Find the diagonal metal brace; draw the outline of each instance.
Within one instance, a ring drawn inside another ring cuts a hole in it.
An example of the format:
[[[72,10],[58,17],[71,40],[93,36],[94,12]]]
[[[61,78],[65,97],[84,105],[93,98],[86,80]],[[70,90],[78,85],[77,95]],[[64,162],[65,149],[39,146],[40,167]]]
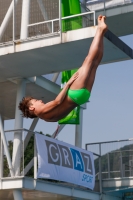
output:
[[[106,38],[112,43],[116,46],[122,51],[126,54],[132,59],[133,59],[133,49],[132,49],[125,43],[120,39],[113,33],[109,30],[105,33],[104,37]]]

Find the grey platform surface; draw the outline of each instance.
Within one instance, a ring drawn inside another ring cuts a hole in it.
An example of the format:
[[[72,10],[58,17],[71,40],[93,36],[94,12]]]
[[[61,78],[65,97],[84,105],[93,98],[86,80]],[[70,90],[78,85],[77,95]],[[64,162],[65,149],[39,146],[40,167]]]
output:
[[[0,112],[3,117],[5,120],[10,119],[14,119],[15,115],[16,99],[17,88],[17,84],[14,83],[10,81],[6,81],[1,83],[0,84]],[[42,88],[38,86],[33,83],[27,83],[26,90],[26,96],[31,96],[38,99],[41,99],[46,103],[54,99],[56,99],[55,98],[57,94],[51,92],[46,89]],[[60,92],[60,88],[58,85],[59,90]]]

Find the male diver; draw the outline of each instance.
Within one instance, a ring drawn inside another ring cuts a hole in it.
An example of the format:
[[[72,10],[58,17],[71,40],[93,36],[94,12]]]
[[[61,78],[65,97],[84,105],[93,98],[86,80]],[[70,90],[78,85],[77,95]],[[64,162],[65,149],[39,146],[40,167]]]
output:
[[[96,71],[99,64],[102,58],[103,54],[103,39],[104,35],[107,30],[107,26],[105,23],[105,16],[100,15],[98,18],[98,25],[97,29],[96,34],[91,45],[89,52],[82,65],[75,74],[71,77],[57,97],[53,101],[46,103],[46,104],[41,101],[43,100],[38,100],[31,97],[27,97],[23,98],[19,105],[19,108],[22,112],[24,117],[31,118],[39,117],[40,118],[46,121],[53,122],[58,121],[63,118],[70,113],[70,111],[74,109],[77,105],[79,105],[83,104],[88,101],[92,88],[95,78]]]

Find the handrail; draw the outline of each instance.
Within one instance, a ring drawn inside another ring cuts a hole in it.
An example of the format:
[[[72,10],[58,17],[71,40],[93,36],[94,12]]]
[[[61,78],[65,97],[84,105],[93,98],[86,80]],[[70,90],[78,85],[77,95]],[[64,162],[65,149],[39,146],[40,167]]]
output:
[[[117,172],[121,173],[121,171],[120,170],[116,171],[118,170],[114,171],[107,172],[109,171],[100,172],[103,174],[114,173],[119,173]],[[131,171],[128,169],[126,170],[124,171],[126,172]],[[99,173],[99,172],[95,175],[96,177]],[[128,166],[129,168],[133,168],[133,167]],[[127,166],[127,165],[126,164],[126,166]]]
[[[59,19],[60,18],[56,18],[56,19],[44,21],[43,22],[39,22],[27,25],[28,27],[37,25],[44,24],[50,22],[58,21]]]
[[[83,13],[82,13],[69,16],[63,17],[60,19],[67,19],[76,17],[81,16],[83,16],[89,14],[95,13],[95,11],[91,11]]]
[[[131,139],[118,140],[110,141],[101,142],[93,143],[86,143],[86,145],[90,145],[99,144],[111,143],[118,142],[131,141],[133,140],[133,138],[129,138]]]
[[[24,131],[31,132],[35,134],[36,133],[40,133],[36,131],[34,133],[34,131],[23,128],[19,128],[21,129],[14,129],[8,130],[4,130],[5,134],[7,132],[13,132],[20,131]]]
[[[92,14],[93,12],[94,16],[94,27],[95,25],[95,20],[96,22],[95,17],[95,11],[90,11],[88,12],[82,13],[69,16],[63,17],[62,16],[61,20],[65,20],[66,19],[74,18],[80,16],[89,15],[87,14]],[[58,21],[60,20],[59,18],[55,18],[57,19],[49,20],[45,21],[31,24],[27,25],[29,27],[33,26],[47,23],[51,22]]]

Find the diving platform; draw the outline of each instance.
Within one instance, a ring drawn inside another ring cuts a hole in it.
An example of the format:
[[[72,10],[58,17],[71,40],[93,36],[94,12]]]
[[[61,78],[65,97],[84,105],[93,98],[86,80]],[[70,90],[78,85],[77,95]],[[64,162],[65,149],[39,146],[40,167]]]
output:
[[[133,57],[132,49],[129,47],[117,37],[132,34],[133,32],[132,20],[133,16],[133,4],[130,0],[130,3],[126,3],[110,7],[96,7],[94,2],[92,6],[88,5],[90,11],[76,15],[71,16],[62,18],[60,16],[60,12],[54,10],[56,18],[51,20],[48,19],[44,21],[41,17],[37,23],[33,23],[33,21],[37,21],[36,16],[32,16],[33,18],[30,24],[27,20],[24,28],[20,22],[17,26],[16,32],[12,36],[12,29],[10,24],[8,25],[10,21],[6,19],[7,21],[7,26],[3,23],[1,27],[1,35],[0,50],[1,66],[0,81],[4,81],[10,78],[25,78],[35,76],[39,76],[51,73],[59,72],[64,70],[68,70],[78,68],[81,66],[86,56],[93,38],[95,34],[97,28],[96,23],[96,19],[98,15],[102,14],[106,14],[107,18],[107,24],[109,28],[110,32],[110,37],[106,37],[104,40],[104,44],[105,48],[104,55],[101,64],[114,62],[118,62],[124,60],[132,59]],[[63,32],[60,28],[63,20],[72,20],[77,17],[82,17],[83,23],[83,27],[79,29],[73,30],[68,30]],[[25,10],[24,14],[27,16],[29,15],[29,10]],[[19,18],[18,10],[16,10],[15,16]],[[37,6],[37,12],[40,12]],[[16,19],[16,23],[18,23],[18,19]],[[101,4],[104,5],[103,0]],[[17,31],[20,30],[21,34]],[[43,26],[44,30],[41,30]],[[6,39],[6,35],[8,36]]]
[[[3,199],[9,200],[13,199],[13,190],[16,189],[21,190],[24,200],[37,200],[35,199],[42,200],[48,200],[46,199],[53,200],[58,200],[56,199],[65,200],[71,200],[75,199],[84,200],[99,200],[100,198],[100,193],[89,190],[88,189],[79,187],[75,185],[72,185],[64,183],[54,183],[42,180],[36,180],[31,178],[25,177],[22,177],[18,178],[8,178],[0,180],[0,199],[5,200]],[[103,194],[102,199],[103,200],[120,200],[120,198],[109,194]]]
[[[66,17],[61,17],[61,9],[60,0],[48,1],[36,0],[32,1],[28,0],[9,0],[0,7],[0,74],[0,199],[5,200],[32,200],[36,199],[40,200],[44,199],[55,200],[61,199],[96,200],[121,200],[127,191],[132,193],[132,185],[133,181],[132,176],[132,158],[128,160],[130,163],[124,163],[122,159],[122,152],[117,152],[112,149],[111,152],[106,152],[102,155],[92,149],[95,158],[96,178],[96,185],[93,191],[87,188],[62,182],[52,182],[44,180],[36,179],[37,163],[37,158],[34,151],[30,161],[24,167],[24,151],[34,133],[33,132],[39,119],[34,119],[29,130],[19,130],[23,128],[23,119],[17,105],[24,96],[33,96],[38,99],[42,99],[46,103],[54,99],[60,91],[60,86],[56,84],[56,78],[50,81],[46,79],[43,75],[50,74],[58,75],[61,71],[79,68],[82,64],[88,52],[91,43],[95,35],[97,27],[96,23],[96,19],[99,14],[105,14],[107,17],[107,24],[109,29],[104,38],[104,55],[101,64],[104,64],[126,60],[133,59],[133,50],[118,37],[133,34],[133,28],[132,24],[133,14],[133,2],[128,0],[122,1],[126,3],[118,5],[108,6],[113,1],[107,0],[107,5],[104,0],[99,0],[103,7],[88,4],[85,13],[75,15]],[[4,142],[2,135],[4,133],[3,124],[6,119],[15,119],[15,130],[9,131],[9,135]],[[82,25],[79,29],[71,30],[71,22],[67,24],[67,31],[62,31],[62,25],[65,20],[73,21],[77,18]],[[76,125],[76,130],[80,143],[74,144],[80,147],[82,143],[82,125]],[[112,169],[112,165],[110,155],[115,153],[117,160],[120,164]],[[30,178],[27,173],[34,166],[34,172]],[[106,168],[102,167],[102,159],[106,161]],[[9,150],[13,149],[12,156],[12,161],[10,157]],[[4,172],[7,159],[8,161],[8,169]],[[7,147],[9,149],[3,149],[3,144]],[[129,169],[126,169],[127,165]]]
[[[34,23],[32,22],[37,21],[35,13],[30,20],[30,22],[25,20],[25,24],[23,24],[23,17],[21,24],[18,8],[21,9],[21,5],[19,1],[17,5],[16,3],[17,9],[13,12],[13,6],[10,4],[10,12],[5,13],[5,17],[2,21],[0,36],[0,51],[1,65],[0,82],[8,80],[18,79],[42,75],[78,68],[81,66],[86,56],[97,28],[96,23],[96,19],[99,14],[106,14],[107,18],[107,25],[111,31],[106,36],[104,40],[105,51],[101,64],[121,61],[133,58],[133,50],[115,36],[121,36],[133,33],[132,19],[133,17],[133,2],[118,5],[116,4],[109,7],[111,2],[107,1],[105,5],[103,1],[100,1],[100,5],[96,6],[92,1],[92,5],[90,5],[90,0],[88,4],[89,11],[84,13],[62,18],[60,15],[60,9],[54,9],[54,13],[55,19],[49,20],[49,18],[53,17],[53,12],[48,16],[43,15],[42,10],[44,11],[44,5],[39,3],[37,4],[42,6],[40,10],[36,3],[31,5],[31,13],[34,7],[36,7],[36,11],[40,16],[42,13],[43,17],[38,17],[38,22]],[[83,23],[83,27],[79,29],[69,31],[69,30],[63,32],[60,28],[62,25],[62,21],[75,19],[77,17],[82,17]],[[29,8],[29,4],[25,4],[25,7],[22,7],[22,16],[28,17],[30,13]],[[16,22],[17,29],[10,24],[13,19],[15,24]],[[58,0],[54,6],[60,6]],[[4,4],[6,9],[7,9],[9,5]],[[14,18],[12,18],[12,12],[14,14]]]
[[[20,42],[16,43],[15,50],[16,48],[16,53],[13,52],[14,47],[11,45],[0,48],[2,69],[0,75],[0,81],[4,81],[9,78],[24,78],[52,73],[78,68],[81,66],[87,54],[92,41],[94,36],[96,32],[97,26],[93,26],[95,27],[90,27],[77,30],[69,31],[62,33],[62,43],[60,35],[55,36],[46,38],[38,38],[33,40]],[[102,59],[101,64],[105,63],[116,62],[124,60],[133,59],[133,50],[118,38],[110,31],[106,33],[104,40],[104,47],[106,50]],[[1,55],[5,53],[7,55]]]

